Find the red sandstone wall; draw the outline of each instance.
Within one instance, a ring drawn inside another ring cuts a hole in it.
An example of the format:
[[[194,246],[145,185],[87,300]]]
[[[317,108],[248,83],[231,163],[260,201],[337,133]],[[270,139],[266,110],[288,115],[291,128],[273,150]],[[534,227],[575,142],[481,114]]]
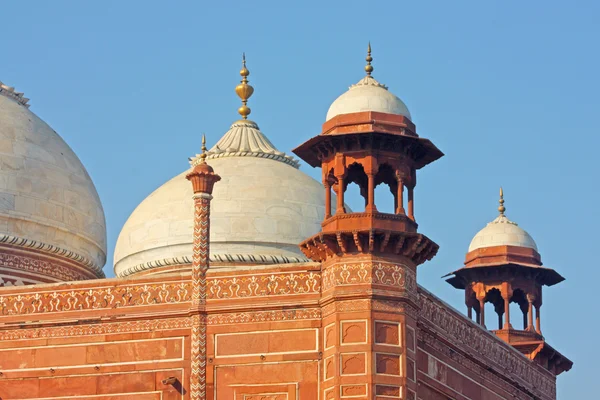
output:
[[[76,283],[0,289],[0,399],[138,399],[145,400],[155,399],[172,400],[186,398],[184,387],[189,375],[190,328],[187,318],[188,281],[177,275],[167,278],[148,280],[101,280]],[[161,380],[173,376],[179,380],[179,385],[164,385]]]
[[[182,397],[175,387],[160,383],[163,379],[172,376],[182,382],[189,373],[186,363],[187,355],[185,349],[189,349],[189,329],[155,332],[80,336],[76,337],[36,339],[19,341],[5,341],[0,344],[0,367],[5,377],[0,380],[0,393],[3,399],[53,399],[57,398],[96,399],[155,399],[174,400]],[[129,394],[124,396],[114,396],[117,394]]]
[[[549,400],[555,398],[554,377],[426,292],[421,291],[417,331],[399,325],[404,308],[391,301],[351,300],[340,304],[337,314],[340,318],[331,318],[333,310],[330,306],[321,308],[321,284],[319,266],[309,266],[210,274],[208,280],[208,398],[220,400],[252,400],[331,399],[365,400],[373,398],[359,391],[363,380],[371,380],[370,373],[385,368],[390,384],[377,386],[378,400],[415,399],[409,391],[404,398],[393,388],[406,379],[418,389],[417,398],[425,400],[450,399],[490,400],[508,398]],[[174,275],[123,280],[101,280],[70,284],[0,289],[0,399],[189,399],[190,364],[189,277]],[[362,353],[366,337],[376,353],[401,354],[401,363],[378,362],[375,355],[372,364],[350,354],[358,347]],[[343,372],[347,376],[342,393],[325,393],[328,379],[335,378]],[[346,357],[338,360],[339,370],[327,370],[327,357],[334,343]],[[357,382],[351,381],[353,369],[360,367],[371,372],[355,375]],[[167,377],[178,378],[174,386],[161,383]],[[328,332],[342,333],[331,336]]]

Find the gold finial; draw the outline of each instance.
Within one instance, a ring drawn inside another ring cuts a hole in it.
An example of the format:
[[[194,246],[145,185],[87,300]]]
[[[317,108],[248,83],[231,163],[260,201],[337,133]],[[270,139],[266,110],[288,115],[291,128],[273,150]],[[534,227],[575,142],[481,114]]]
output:
[[[202,148],[201,146],[202,153],[200,154],[201,162],[201,163],[206,164],[207,153],[206,140],[205,134],[203,134],[202,139]]]
[[[506,209],[504,206],[503,190],[501,186],[500,188],[500,197],[499,202],[500,206],[498,208],[500,215],[504,215],[504,213]]]
[[[371,55],[371,46],[369,41],[368,48],[368,53],[366,58],[367,64],[365,67],[365,69],[367,76],[370,76],[374,68],[373,67],[370,63],[374,60],[373,59]]]
[[[236,93],[242,101],[242,106],[238,109],[238,113],[244,118],[242,119],[247,119],[247,116],[251,113],[251,109],[247,105],[248,100],[252,95],[254,90],[252,86],[248,84],[248,77],[250,73],[246,66],[245,52],[243,53],[242,64],[242,69],[240,70],[240,74],[242,77],[241,83],[237,85],[235,89]]]

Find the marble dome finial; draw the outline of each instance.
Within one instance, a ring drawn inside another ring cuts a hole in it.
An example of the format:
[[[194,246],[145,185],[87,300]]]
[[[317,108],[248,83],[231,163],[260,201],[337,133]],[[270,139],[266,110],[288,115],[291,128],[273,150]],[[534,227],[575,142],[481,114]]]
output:
[[[207,152],[206,141],[206,137],[204,133],[202,136],[202,145],[201,150],[202,152],[200,156],[201,160],[201,163],[206,163]]]
[[[506,209],[504,205],[503,190],[502,186],[501,188],[500,186],[500,195],[498,211],[499,211],[500,215],[504,215]]]
[[[0,81],[0,95],[3,95],[13,100],[27,108],[31,107],[28,103],[29,99],[24,97],[24,93],[16,92],[14,87],[9,86]]]
[[[254,89],[250,84],[249,86],[247,77],[248,77],[250,73],[246,66],[246,62],[245,53],[243,53],[242,62],[242,69],[240,70],[240,74],[242,77],[241,83],[237,85],[235,89],[236,93],[242,101],[242,106],[238,110],[238,112],[241,116],[245,121],[251,112],[251,109],[247,105],[248,99],[253,95]]]
[[[371,64],[372,60],[373,62],[373,58],[371,55],[371,45],[369,40],[368,47],[368,53],[366,58],[367,64],[365,67],[365,69],[367,76],[371,76],[371,72],[372,73],[374,68],[373,67]]]

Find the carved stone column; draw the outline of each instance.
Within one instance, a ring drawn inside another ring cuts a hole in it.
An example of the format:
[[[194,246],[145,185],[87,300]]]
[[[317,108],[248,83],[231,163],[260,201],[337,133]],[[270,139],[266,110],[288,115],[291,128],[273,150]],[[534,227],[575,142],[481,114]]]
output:
[[[512,289],[508,283],[504,283],[501,292],[504,302],[504,306],[505,320],[503,328],[507,330],[512,328],[510,321],[510,300],[512,296]]]
[[[194,194],[194,215],[193,248],[191,279],[192,283],[192,297],[190,313],[192,321],[191,338],[191,361],[190,396],[191,400],[203,400],[207,398],[206,377],[206,342],[207,338],[206,315],[206,274],[209,266],[210,216],[210,205],[214,183],[221,179],[205,161],[206,153],[203,153],[199,163],[195,165],[186,178],[192,182]]]
[[[408,188],[408,216],[411,220],[415,221],[414,210],[414,186],[412,186]]]
[[[331,213],[331,183],[328,178],[324,178],[323,183],[325,190],[325,219],[326,219],[330,218],[332,214]]]
[[[485,328],[485,292],[482,293],[478,292],[477,295],[477,299],[479,303],[479,324]]]
[[[404,193],[404,181],[401,175],[397,171],[396,175],[397,185],[397,193],[396,197],[397,197],[396,201],[397,205],[396,214],[400,214],[405,215],[404,202],[404,197],[403,199]]]
[[[533,303],[535,300],[535,295],[531,294],[527,294],[526,299],[527,297],[528,305],[528,317],[527,330],[533,331],[534,330],[533,319]]]

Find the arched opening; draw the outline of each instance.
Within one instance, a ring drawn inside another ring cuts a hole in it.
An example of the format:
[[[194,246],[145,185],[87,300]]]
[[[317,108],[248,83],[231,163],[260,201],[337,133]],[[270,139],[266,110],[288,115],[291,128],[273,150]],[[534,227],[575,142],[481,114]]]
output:
[[[510,310],[512,318],[511,317],[511,322],[515,329],[519,329],[526,330],[528,322],[527,320],[528,316],[528,303],[524,291],[520,289],[515,289],[510,301]],[[519,316],[523,316],[520,320]]]
[[[467,306],[468,318],[478,323],[479,323],[479,303],[476,297],[475,293],[468,289],[466,296],[465,302]]]
[[[389,164],[382,164],[379,168],[378,172],[375,177],[375,195],[374,193],[375,204],[378,211],[384,213],[395,214],[397,206],[397,182],[394,170]]]
[[[362,197],[359,185],[353,182],[346,185],[346,190],[344,196],[345,203],[355,212],[363,212],[365,209],[366,203],[363,197]]]
[[[337,179],[334,174],[334,170],[332,167],[325,176],[324,182],[326,207],[325,212],[325,219],[330,217],[337,211],[336,199],[334,195],[335,190],[337,183]]]
[[[344,191],[346,200],[352,209],[359,212],[364,211],[368,200],[367,190],[368,186],[368,178],[362,165],[357,163],[353,163],[348,167],[347,172]],[[358,199],[362,196],[362,202]]]
[[[504,302],[500,290],[496,288],[493,288],[487,292],[485,302],[486,300],[486,314],[487,318],[486,325],[491,329],[496,325],[495,320],[497,321],[498,329],[502,329],[503,324],[504,306]],[[496,319],[492,318],[496,315]]]

